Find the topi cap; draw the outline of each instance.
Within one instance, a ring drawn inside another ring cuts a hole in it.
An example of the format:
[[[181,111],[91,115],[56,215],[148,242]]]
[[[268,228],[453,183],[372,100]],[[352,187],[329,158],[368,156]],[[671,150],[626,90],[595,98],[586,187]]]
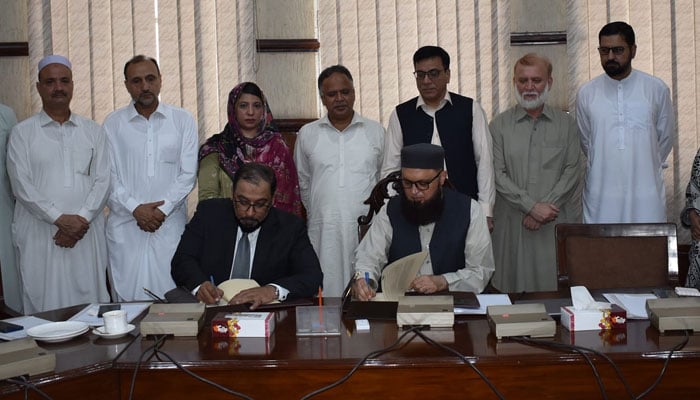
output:
[[[444,168],[444,149],[440,146],[427,143],[421,143],[412,145],[404,147],[401,151],[401,168],[432,169],[440,170]]]
[[[38,70],[39,72],[45,67],[50,64],[61,64],[72,70],[72,66],[70,61],[66,57],[59,55],[48,55],[41,59],[38,64]]]

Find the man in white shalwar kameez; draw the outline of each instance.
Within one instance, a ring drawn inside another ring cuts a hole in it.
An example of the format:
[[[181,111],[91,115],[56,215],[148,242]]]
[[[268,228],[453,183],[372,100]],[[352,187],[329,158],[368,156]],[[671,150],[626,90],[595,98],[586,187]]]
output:
[[[325,69],[317,79],[321,99],[328,112],[326,116],[300,128],[295,146],[294,157],[297,168],[302,199],[308,218],[308,234],[320,261],[324,276],[323,289],[327,296],[340,296],[345,286],[351,279],[354,269],[352,265],[355,249],[358,245],[357,218],[369,209],[363,203],[378,180],[383,154],[384,130],[379,123],[363,117],[353,110],[355,96],[352,77],[347,68],[337,65]]]
[[[43,111],[15,125],[10,136],[7,158],[7,170],[16,200],[13,225],[13,237],[18,251],[23,297],[23,312],[27,314],[85,303],[109,301],[106,283],[107,258],[104,231],[104,207],[108,194],[110,181],[108,152],[104,133],[97,123],[71,112],[70,107],[73,91],[71,64],[64,56],[50,55],[39,61],[37,89],[42,101]]]
[[[7,145],[11,128],[17,124],[16,117],[12,109],[0,103],[0,265],[2,277],[3,295],[6,306],[18,312],[22,313],[22,301],[20,289],[19,272],[15,256],[14,245],[12,239],[11,229],[15,203],[6,169],[6,163]]]
[[[666,222],[665,190],[662,171],[665,161],[671,150],[676,133],[674,112],[668,87],[663,81],[646,73],[632,69],[631,62],[636,53],[635,35],[632,27],[623,22],[612,22],[602,28],[599,37],[601,63],[606,73],[595,78],[581,87],[577,95],[576,108],[576,118],[581,136],[582,149],[587,158],[587,172],[583,194],[583,223],[633,223]]]
[[[150,299],[143,289],[146,288],[160,297],[175,286],[170,273],[170,264],[186,223],[186,197],[193,188],[196,180],[198,140],[195,120],[186,110],[159,102],[161,76],[156,60],[143,56],[136,56],[127,62],[124,69],[125,85],[133,100],[130,104],[110,114],[104,124],[112,160],[112,187],[108,203],[110,210],[107,225],[107,238],[112,286],[118,300],[125,301]]]

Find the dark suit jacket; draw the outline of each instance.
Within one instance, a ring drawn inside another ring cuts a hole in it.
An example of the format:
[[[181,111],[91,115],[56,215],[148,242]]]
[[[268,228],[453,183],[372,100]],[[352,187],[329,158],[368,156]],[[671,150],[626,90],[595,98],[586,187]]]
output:
[[[274,283],[289,290],[289,298],[310,297],[316,294],[322,283],[323,276],[317,256],[313,249],[303,222],[299,217],[276,209],[271,208],[267,217],[261,225],[254,254],[251,278],[258,282],[261,286]],[[200,202],[191,221],[187,224],[171,263],[171,274],[176,284],[191,290],[213,277],[216,284],[229,280],[236,243],[237,224],[232,199],[208,199]]]

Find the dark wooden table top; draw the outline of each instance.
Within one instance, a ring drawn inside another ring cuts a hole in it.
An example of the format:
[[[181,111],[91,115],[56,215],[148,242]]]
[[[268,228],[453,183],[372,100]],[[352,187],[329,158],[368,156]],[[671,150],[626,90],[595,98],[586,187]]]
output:
[[[227,376],[232,371],[256,371],[250,379],[269,377],[282,383],[281,372],[298,371],[306,377],[310,373],[317,378],[305,380],[305,385],[290,394],[291,398],[336,379],[369,353],[390,346],[404,332],[397,327],[395,321],[370,321],[370,332],[356,332],[353,321],[342,320],[341,335],[322,337],[302,337],[296,335],[295,310],[291,308],[276,311],[277,327],[270,338],[249,338],[227,339],[211,338],[210,321],[217,310],[208,308],[204,326],[197,337],[168,337],[161,343],[159,356],[149,349],[155,342],[155,338],[142,338],[137,329],[122,339],[106,340],[89,333],[67,342],[54,344],[38,343],[42,347],[57,354],[56,372],[30,378],[31,382],[50,389],[52,384],[63,383],[68,391],[72,381],[81,382],[92,375],[102,377],[110,373],[110,392],[124,399],[127,383],[135,366],[140,364],[140,393],[149,390],[146,381],[166,372],[180,373],[163,353],[197,373]],[[572,372],[588,374],[592,385],[591,371],[579,353],[554,350],[545,346],[532,346],[505,339],[499,341],[493,335],[484,316],[456,316],[454,329],[422,331],[426,336],[462,354],[475,366],[486,372],[508,393],[521,393],[508,376],[520,376],[527,380],[528,374],[562,374],[566,366],[575,366]],[[626,375],[634,375],[639,365],[645,371],[629,379],[640,381],[631,385],[637,393],[652,382],[672,348],[686,339],[682,333],[661,334],[646,320],[628,320],[626,330],[616,332],[600,331],[570,332],[558,325],[554,338],[539,339],[544,343],[574,344],[604,353],[621,366]],[[464,370],[463,359],[427,343],[413,333],[408,333],[396,350],[366,361],[362,375],[367,383],[374,379],[367,371],[399,371],[408,378],[415,369],[417,376],[424,376],[427,367],[444,368],[445,379],[455,379],[447,369]],[[686,346],[674,354],[668,374],[677,374],[700,370],[700,335],[691,335]],[[40,314],[44,318],[58,321],[67,319],[83,307],[79,306]],[[17,393],[18,389],[14,384],[0,383],[0,394]],[[339,306],[339,299],[325,299],[326,306]],[[681,381],[693,386],[683,375],[676,375],[675,386]],[[622,388],[608,382],[614,392]],[[605,363],[600,357],[594,356],[597,363]],[[439,382],[443,377],[438,375],[432,378]],[[290,388],[297,382],[289,379]],[[681,384],[679,394],[686,390]]]

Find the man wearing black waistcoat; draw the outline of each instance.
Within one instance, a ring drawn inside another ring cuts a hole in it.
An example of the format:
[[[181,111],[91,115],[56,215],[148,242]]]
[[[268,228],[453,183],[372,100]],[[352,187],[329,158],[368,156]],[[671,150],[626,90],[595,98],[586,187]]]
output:
[[[419,293],[432,293],[444,290],[482,292],[494,271],[494,261],[489,233],[484,212],[476,201],[461,193],[443,186],[446,176],[444,169],[444,151],[440,146],[424,143],[406,146],[401,152],[401,188],[398,196],[393,196],[374,218],[370,228],[356,250],[353,292],[359,300],[368,300],[376,296],[371,283],[379,281],[382,269],[388,264],[405,256],[427,250],[429,254],[409,287]]]
[[[479,103],[470,98],[447,91],[447,85],[450,81],[450,55],[442,48],[435,46],[424,46],[417,50],[413,56],[414,70],[419,96],[397,106],[390,117],[385,138],[385,150],[382,168],[382,176],[399,169],[399,155],[402,147],[418,143],[430,143],[442,146],[445,150],[446,170],[450,180],[458,191],[477,200],[487,217],[489,229],[493,229],[492,214],[495,198],[494,175],[493,171],[491,141],[485,114]]]

